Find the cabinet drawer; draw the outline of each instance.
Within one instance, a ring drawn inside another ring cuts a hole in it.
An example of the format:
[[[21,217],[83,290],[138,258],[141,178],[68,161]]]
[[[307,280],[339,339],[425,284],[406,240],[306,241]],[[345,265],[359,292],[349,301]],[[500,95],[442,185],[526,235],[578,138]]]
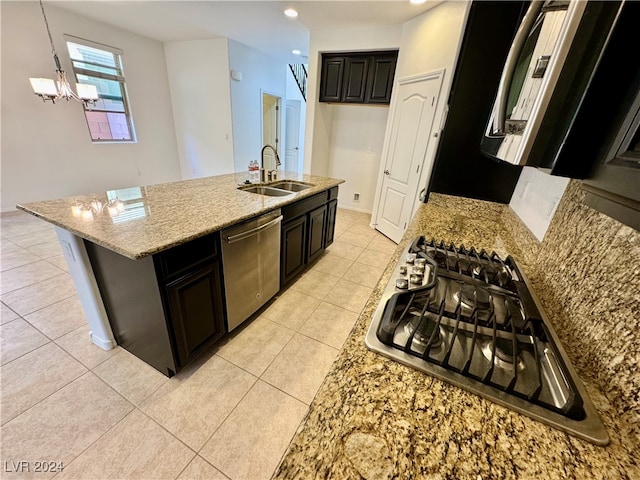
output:
[[[328,193],[324,191],[313,196],[299,201],[295,203],[282,208],[283,222],[286,222],[306,213],[327,203]]]
[[[210,260],[217,255],[218,233],[213,233],[172,248],[157,255],[161,271],[164,278],[174,277],[182,274],[194,266],[202,262]]]

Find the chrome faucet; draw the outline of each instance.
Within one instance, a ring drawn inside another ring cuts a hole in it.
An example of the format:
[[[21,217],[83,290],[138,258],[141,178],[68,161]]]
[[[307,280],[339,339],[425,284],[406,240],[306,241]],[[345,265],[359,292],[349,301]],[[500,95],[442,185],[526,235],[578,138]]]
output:
[[[277,169],[277,167],[281,165],[281,160],[280,162],[279,156],[275,148],[269,144],[266,144],[261,151],[261,157],[260,180],[261,184],[267,182],[267,175],[271,181],[273,175]],[[276,160],[276,170],[271,170],[267,172],[264,167],[264,153],[267,148],[270,148],[274,152]]]

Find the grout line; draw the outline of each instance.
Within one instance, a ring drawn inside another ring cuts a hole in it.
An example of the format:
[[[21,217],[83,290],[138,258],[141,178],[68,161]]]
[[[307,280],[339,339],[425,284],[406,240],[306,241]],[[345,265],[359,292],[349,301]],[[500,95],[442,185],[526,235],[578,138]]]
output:
[[[21,268],[28,265],[34,265],[40,262],[45,262],[52,266],[58,270],[60,270],[60,273],[56,273],[49,277],[36,280],[31,283],[17,287],[13,288],[10,290],[4,290],[0,291],[0,296],[9,293],[14,292],[23,288],[29,287],[35,285],[40,282],[49,280],[60,275],[64,273],[68,273],[56,266],[48,262],[44,259],[41,259],[36,262],[30,264],[24,265],[7,270],[3,271],[1,275],[5,275],[9,272],[18,268]]]
[[[85,370],[84,372],[80,373],[77,377],[73,378],[66,383],[50,393],[31,406],[19,413],[2,425],[3,427],[44,401],[53,395],[77,380],[83,376],[90,371],[86,366],[79,362],[78,362]],[[62,350],[58,345],[53,342],[49,342],[37,348],[38,349],[47,345],[51,343],[55,345]],[[1,366],[3,367],[14,361],[14,360],[5,364]]]

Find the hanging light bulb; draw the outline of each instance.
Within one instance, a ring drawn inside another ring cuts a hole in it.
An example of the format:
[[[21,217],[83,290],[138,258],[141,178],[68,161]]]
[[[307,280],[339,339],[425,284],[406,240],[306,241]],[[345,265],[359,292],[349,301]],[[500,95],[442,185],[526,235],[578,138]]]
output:
[[[61,98],[67,100],[73,99],[82,103],[86,106],[95,105],[98,99],[97,88],[93,85],[76,83],[77,95],[72,89],[66,77],[66,73],[62,68],[53,42],[42,0],[39,0],[41,9],[48,35],[56,68],[57,77],[56,81],[44,78],[30,78],[31,85],[35,94],[41,97],[43,101],[50,100],[54,103]]]

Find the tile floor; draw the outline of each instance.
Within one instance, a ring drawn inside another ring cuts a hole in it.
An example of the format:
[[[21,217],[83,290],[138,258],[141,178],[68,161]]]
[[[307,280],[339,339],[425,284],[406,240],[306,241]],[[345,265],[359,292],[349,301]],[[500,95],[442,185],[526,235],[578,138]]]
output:
[[[0,478],[146,479],[238,479],[257,480],[271,476],[396,246],[393,242],[368,227],[369,215],[338,209],[335,240],[322,257],[271,302],[262,312],[170,380],[120,347],[106,352],[90,342],[87,324],[52,225],[21,212],[1,215],[0,296],[0,410],[1,438]],[[35,471],[42,461],[49,462],[54,471]],[[54,472],[61,462],[64,471]]]

